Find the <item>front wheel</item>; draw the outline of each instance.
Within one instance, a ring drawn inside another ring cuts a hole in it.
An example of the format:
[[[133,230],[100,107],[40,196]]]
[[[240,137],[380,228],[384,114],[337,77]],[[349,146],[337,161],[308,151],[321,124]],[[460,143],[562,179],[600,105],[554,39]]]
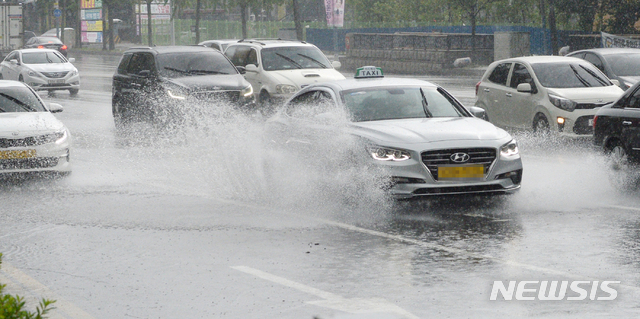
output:
[[[611,141],[606,149],[606,154],[610,169],[609,174],[609,178],[612,185],[615,188],[622,191],[632,191],[637,189],[640,184],[640,177],[638,172],[635,168],[624,146],[621,141],[617,140]]]
[[[70,95],[74,96],[78,94],[79,90],[77,89],[69,89],[69,91]]]
[[[273,114],[274,108],[274,103],[272,98],[268,92],[266,91],[261,91],[259,98],[260,108],[263,115],[267,116]]]
[[[534,133],[540,134],[542,135],[546,135],[550,133],[550,125],[545,115],[541,114],[537,114],[533,122],[533,129]]]

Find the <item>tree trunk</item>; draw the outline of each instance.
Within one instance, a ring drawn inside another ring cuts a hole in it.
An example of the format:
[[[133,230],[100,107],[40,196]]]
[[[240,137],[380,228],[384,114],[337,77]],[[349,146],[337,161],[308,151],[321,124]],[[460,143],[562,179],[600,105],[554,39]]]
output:
[[[242,33],[242,38],[245,39],[247,38],[247,3],[244,3],[244,2],[240,4],[241,17]]]
[[[294,21],[296,33],[297,40],[302,41],[304,37],[303,32],[303,28],[300,14],[300,10],[298,2],[298,0],[293,0],[293,11]]]
[[[197,0],[196,2],[195,21],[195,36],[196,36],[195,40],[195,44],[196,44],[200,43],[200,16],[201,0]]]
[[[558,53],[558,46],[557,31],[556,26],[555,7],[554,0],[549,0],[549,22],[551,37],[551,43],[552,55],[557,55]]]
[[[146,0],[147,9],[148,27],[148,45],[151,46],[153,45],[152,40],[152,20],[151,5],[151,1],[153,0]]]

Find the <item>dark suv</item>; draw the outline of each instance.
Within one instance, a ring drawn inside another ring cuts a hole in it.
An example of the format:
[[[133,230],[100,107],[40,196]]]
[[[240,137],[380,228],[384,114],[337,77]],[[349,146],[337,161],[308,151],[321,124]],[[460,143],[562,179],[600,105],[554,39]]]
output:
[[[235,67],[225,55],[218,51],[200,46],[167,46],[165,47],[144,47],[132,48],[124,52],[113,78],[112,95],[112,111],[116,127],[120,132],[125,125],[133,121],[146,121],[160,125],[189,113],[189,109],[202,108],[220,108],[228,103],[241,110],[252,109],[255,104],[252,86],[242,75],[244,69]]]

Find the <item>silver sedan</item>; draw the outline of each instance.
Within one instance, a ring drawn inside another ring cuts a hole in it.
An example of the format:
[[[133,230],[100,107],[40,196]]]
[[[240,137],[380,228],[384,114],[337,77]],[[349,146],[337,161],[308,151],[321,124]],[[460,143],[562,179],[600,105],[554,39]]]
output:
[[[321,158],[326,161],[345,155],[336,151],[335,145],[322,149],[329,136],[343,135],[353,137],[350,141],[357,141],[358,146],[350,148],[361,153],[367,164],[384,169],[388,178],[387,186],[391,195],[399,199],[442,194],[510,193],[520,189],[523,168],[516,141],[505,131],[480,118],[484,113],[483,109],[472,107],[468,109],[442,88],[429,82],[411,79],[385,78],[379,76],[375,78],[358,78],[314,84],[304,88],[295,94],[278,113],[267,121],[265,134],[271,150],[293,149],[304,154],[334,154],[327,157],[313,155],[306,157],[311,161]],[[337,143],[344,146],[350,143],[344,140]]]

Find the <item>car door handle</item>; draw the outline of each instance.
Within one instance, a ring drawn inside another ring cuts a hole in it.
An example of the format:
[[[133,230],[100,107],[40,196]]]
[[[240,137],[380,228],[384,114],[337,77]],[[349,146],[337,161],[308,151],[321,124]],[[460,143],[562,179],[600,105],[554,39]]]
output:
[[[132,82],[131,85],[137,87],[141,87],[142,85],[138,83]]]
[[[486,88],[482,91],[486,92],[490,92],[490,89]]]
[[[506,93],[507,98],[508,97],[512,97],[512,94],[510,93]]]
[[[634,124],[630,121],[623,121],[622,124],[624,125],[628,125],[626,126],[631,125]]]

